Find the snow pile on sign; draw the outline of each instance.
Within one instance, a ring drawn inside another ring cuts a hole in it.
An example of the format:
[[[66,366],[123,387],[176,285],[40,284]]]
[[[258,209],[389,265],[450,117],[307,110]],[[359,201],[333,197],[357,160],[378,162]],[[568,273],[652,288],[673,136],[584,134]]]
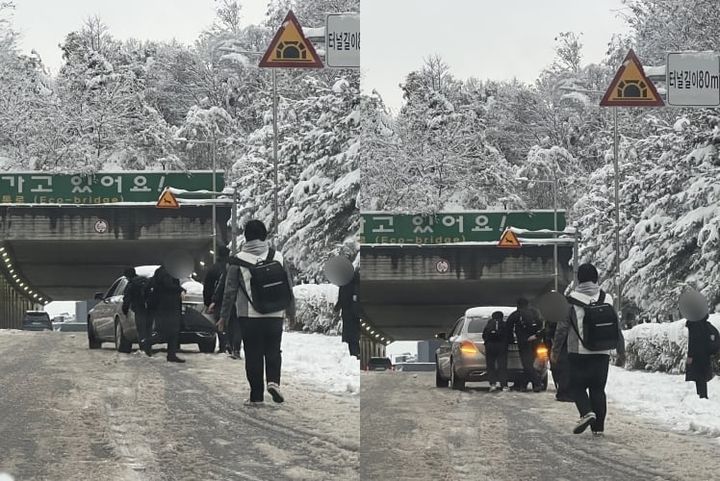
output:
[[[611,366],[606,390],[610,402],[641,417],[664,424],[677,431],[692,432],[720,438],[720,381],[717,377],[708,384],[709,399],[699,399],[695,391],[695,384],[684,380],[684,376],[661,373],[633,372]]]
[[[347,345],[341,342],[340,336],[329,336],[318,334],[288,332],[283,334],[282,349],[283,373],[292,374],[292,378],[319,386],[324,390],[334,394],[358,394],[360,385],[360,367],[358,359],[349,355]]]
[[[339,314],[334,312],[334,306],[337,300],[338,287],[331,284],[302,284],[294,287],[297,309],[296,322],[289,326],[290,330],[321,333],[335,335],[341,330]]]
[[[687,355],[688,334],[685,319],[669,323],[647,323],[639,324],[631,329],[624,332],[626,344],[627,359],[626,368],[653,371],[676,373],[685,373],[685,362]],[[716,327],[720,329],[720,314],[711,314],[710,320]],[[714,371],[720,374],[720,365],[716,359],[714,363]]]

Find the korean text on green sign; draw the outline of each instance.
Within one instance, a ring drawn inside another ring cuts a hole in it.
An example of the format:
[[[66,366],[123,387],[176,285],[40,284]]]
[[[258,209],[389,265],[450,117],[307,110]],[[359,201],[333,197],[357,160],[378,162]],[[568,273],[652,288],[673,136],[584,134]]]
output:
[[[432,215],[398,215],[379,213],[365,213],[361,214],[360,242],[367,244],[437,244],[463,242],[489,242],[498,241],[505,229],[511,227],[526,229],[531,231],[544,230],[554,230],[554,211],[507,211],[505,212],[485,212],[443,213]],[[557,230],[564,230],[566,226],[565,211],[557,211]]]

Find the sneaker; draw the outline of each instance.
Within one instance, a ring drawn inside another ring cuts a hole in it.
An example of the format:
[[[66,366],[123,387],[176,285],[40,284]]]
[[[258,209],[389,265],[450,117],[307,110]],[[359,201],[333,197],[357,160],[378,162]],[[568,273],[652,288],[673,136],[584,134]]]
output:
[[[598,437],[602,437],[604,436],[604,432],[602,431],[595,431],[593,430],[592,432],[593,436]]]
[[[508,386],[503,386],[502,389],[503,392],[507,392],[511,390],[510,389]]]
[[[167,359],[168,362],[179,363],[185,363],[186,361],[180,358],[175,355],[171,356],[168,356]]]
[[[556,400],[560,402],[574,402],[574,398],[573,400],[570,396],[563,395],[559,395],[561,396],[556,395]]]
[[[490,384],[489,391],[490,392],[494,392],[499,389],[497,387],[495,384]]]
[[[264,405],[264,401],[253,401],[249,399],[248,399],[243,402],[244,407],[245,406],[250,407],[260,407]]]
[[[267,389],[270,394],[271,394],[273,401],[277,403],[281,403],[284,402],[284,398],[281,392],[280,393],[279,385],[273,382],[271,382],[267,384]]]
[[[542,390],[541,386],[534,386],[532,389],[533,392],[537,393],[542,391]]]
[[[583,433],[586,429],[594,423],[596,419],[595,413],[591,412],[580,418],[573,430],[573,434],[579,434]]]

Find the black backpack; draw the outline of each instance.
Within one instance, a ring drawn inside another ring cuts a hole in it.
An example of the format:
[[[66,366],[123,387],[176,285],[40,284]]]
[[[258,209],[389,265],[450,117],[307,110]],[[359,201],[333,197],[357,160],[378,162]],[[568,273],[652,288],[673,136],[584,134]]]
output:
[[[712,324],[708,322],[710,334],[709,332],[709,344],[711,356],[720,353],[720,334],[716,328]]]
[[[585,304],[569,296],[568,300],[571,305],[582,306],[584,310],[583,325],[583,335],[579,334],[577,325],[571,320],[571,324],[582,344],[588,351],[602,351],[616,349],[620,338],[618,318],[613,306],[605,302],[606,295],[604,291],[600,291],[600,295],[597,301]]]
[[[254,309],[261,314],[267,314],[284,310],[290,305],[292,298],[292,292],[285,268],[281,263],[274,259],[275,251],[270,248],[267,258],[255,264],[240,259],[240,265],[248,269],[250,273],[250,296],[247,291],[241,272],[240,286]]]

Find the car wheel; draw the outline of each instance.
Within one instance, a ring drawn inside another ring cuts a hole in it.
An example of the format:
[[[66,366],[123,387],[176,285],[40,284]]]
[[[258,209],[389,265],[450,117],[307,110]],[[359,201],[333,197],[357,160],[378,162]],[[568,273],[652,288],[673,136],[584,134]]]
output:
[[[436,357],[436,387],[441,388],[447,388],[449,384],[448,380],[443,378],[440,371],[439,364],[439,363]]]
[[[465,380],[458,377],[455,371],[454,362],[453,364],[451,360],[451,377],[450,382],[452,389],[457,390],[465,390]]]
[[[116,319],[115,328],[115,344],[117,352],[126,353],[130,353],[132,348],[132,343],[125,337],[123,332],[122,325],[118,319]]]
[[[214,336],[210,338],[202,340],[201,342],[198,342],[198,347],[201,353],[214,353],[216,345],[216,337]]]
[[[98,340],[93,326],[88,315],[87,326],[88,339],[89,345],[89,349],[100,349],[102,345],[102,342]]]

